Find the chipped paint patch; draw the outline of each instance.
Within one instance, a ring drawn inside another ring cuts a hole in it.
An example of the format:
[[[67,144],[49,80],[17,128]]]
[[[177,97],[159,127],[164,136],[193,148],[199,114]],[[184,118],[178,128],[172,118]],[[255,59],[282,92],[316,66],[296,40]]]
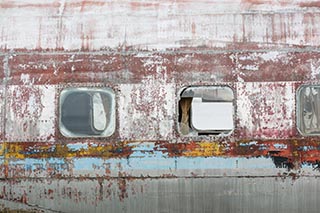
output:
[[[320,60],[310,60],[311,75],[311,79],[315,80],[320,78]]]
[[[118,157],[125,157],[131,154],[131,147],[126,145],[126,142],[120,142],[116,144],[99,144],[93,143],[57,144],[48,143],[20,142],[6,142],[1,144],[1,155],[6,159],[20,159],[33,158],[37,159],[48,158],[65,158],[88,157],[99,157],[103,158]]]
[[[133,140],[158,140],[159,138],[167,140],[172,138],[173,134],[172,130],[174,122],[174,112],[175,100],[174,96],[175,92],[175,86],[172,84],[164,84],[159,81],[151,79],[147,79],[141,84],[124,84],[120,86],[120,96],[118,113],[120,118],[119,120],[120,126],[119,130],[121,138]]]
[[[6,124],[6,138],[10,141],[46,141],[50,142],[54,141],[55,129],[55,119],[56,103],[55,99],[56,91],[54,86],[8,86],[8,94],[6,109],[8,117]]]
[[[288,138],[293,134],[292,130],[295,111],[294,109],[295,105],[295,101],[294,84],[288,83],[277,83],[273,84],[269,83],[237,83],[237,118],[239,122],[239,132],[240,138],[281,138]]]
[[[5,118],[5,114],[4,105],[6,101],[4,97],[5,93],[5,87],[2,85],[0,85],[0,140],[2,143],[4,136],[4,130],[5,124],[4,126]]]
[[[186,150],[189,150],[183,154],[183,156],[190,157],[205,156],[203,157],[214,156],[218,156],[223,154],[223,151],[221,146],[216,142],[204,142],[200,143],[190,143],[186,148]],[[194,146],[196,146],[191,150],[188,149],[188,148]]]

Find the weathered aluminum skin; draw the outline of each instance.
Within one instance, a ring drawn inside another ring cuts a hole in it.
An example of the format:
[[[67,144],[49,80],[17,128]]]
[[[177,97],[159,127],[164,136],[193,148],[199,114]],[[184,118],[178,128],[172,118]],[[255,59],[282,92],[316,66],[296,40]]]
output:
[[[300,85],[319,84],[320,68],[320,1],[308,0],[273,1],[263,0],[225,0],[146,1],[46,0],[0,1],[0,79],[0,207],[1,211],[20,210],[35,212],[308,212],[318,212],[320,141],[318,136],[302,136],[297,129],[297,92]],[[112,136],[104,138],[66,138],[59,131],[59,95],[62,89],[70,87],[106,87],[113,88],[116,98],[116,131]],[[179,94],[184,87],[192,85],[227,85],[234,91],[235,97],[234,131],[228,136],[183,136],[178,130],[178,108]]]

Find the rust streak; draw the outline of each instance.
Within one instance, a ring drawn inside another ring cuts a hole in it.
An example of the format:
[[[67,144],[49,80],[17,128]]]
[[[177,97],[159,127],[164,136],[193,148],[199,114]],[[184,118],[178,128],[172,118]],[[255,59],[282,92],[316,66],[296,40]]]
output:
[[[58,8],[60,7],[60,3],[57,1],[50,3],[31,4],[29,2],[28,4],[18,3],[14,1],[5,1],[7,2],[0,3],[0,8],[6,9],[15,8]],[[81,7],[81,11],[83,11],[85,6],[102,6],[107,3],[102,1],[97,1],[91,0],[93,1],[88,0],[84,0],[80,2],[76,2],[68,3],[65,5],[68,7]]]
[[[299,6],[302,7],[308,7],[306,8],[311,7],[319,8],[320,6],[320,1],[313,1],[309,2],[303,2],[299,3]]]

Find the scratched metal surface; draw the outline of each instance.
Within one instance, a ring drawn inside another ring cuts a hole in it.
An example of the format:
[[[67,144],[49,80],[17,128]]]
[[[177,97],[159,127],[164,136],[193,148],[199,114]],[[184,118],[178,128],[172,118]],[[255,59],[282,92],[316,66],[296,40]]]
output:
[[[318,212],[320,137],[303,137],[296,128],[297,90],[303,84],[318,84],[320,75],[320,8],[320,1],[311,0],[269,1],[265,0],[187,1],[154,0],[146,1],[49,0],[44,2],[39,0],[9,0],[0,2],[0,211],[51,212],[271,212]],[[111,87],[116,93],[116,131],[112,136],[105,138],[65,138],[59,131],[59,95],[63,88],[74,87]],[[182,88],[191,85],[226,85],[233,89],[235,96],[235,129],[230,135],[223,137],[201,135],[196,137],[183,136],[178,129],[178,97]]]
[[[55,209],[61,212],[178,212],[271,212],[318,212],[319,204],[318,200],[319,192],[319,181],[315,178],[302,178],[295,181],[270,178],[197,178],[188,179],[182,178],[132,180],[122,179],[117,180],[113,179],[93,180],[89,181],[75,180],[71,181],[65,180],[32,180],[13,183],[16,187],[12,189],[12,193],[21,194],[26,194],[30,189],[35,195],[27,199],[32,203],[36,203],[39,209],[49,212],[54,212],[46,209]],[[13,194],[8,194],[5,198],[13,201],[17,196]],[[9,181],[0,184],[6,187],[10,186]],[[308,195],[308,199],[300,196],[302,194]],[[121,188],[124,184],[127,188]],[[39,190],[35,193],[33,190]]]

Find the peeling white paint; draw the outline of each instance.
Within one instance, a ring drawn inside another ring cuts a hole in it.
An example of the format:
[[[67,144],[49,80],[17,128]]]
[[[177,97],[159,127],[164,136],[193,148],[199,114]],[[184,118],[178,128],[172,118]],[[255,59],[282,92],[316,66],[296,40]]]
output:
[[[5,101],[4,96],[4,86],[1,85],[0,88],[0,132],[1,130],[0,134],[2,135],[4,134],[3,130],[4,132],[4,120],[5,122],[4,113],[4,103],[5,103],[4,99]],[[3,138],[1,138],[0,141],[3,141]],[[1,151],[1,147],[0,149]]]
[[[108,2],[90,1],[82,6],[80,0],[65,0],[57,2],[53,0],[48,0],[44,3],[52,6],[41,7],[44,2],[26,0],[22,2],[14,0],[10,2],[14,7],[2,7],[0,15],[0,48],[52,49],[61,48],[68,50],[77,50],[82,49],[99,50],[103,48],[115,48],[125,45],[145,49],[161,49],[185,47],[197,47],[201,46],[214,47],[226,47],[231,43],[246,42],[255,43],[261,47],[267,47],[271,45],[306,45],[319,46],[320,13],[318,8],[301,7],[300,4],[312,3],[314,1],[292,1],[284,3],[264,1],[258,3],[238,1],[219,1],[215,0],[207,1],[203,0],[197,1],[165,1],[153,0],[146,2],[141,0],[133,2],[129,0]]]
[[[319,78],[320,74],[320,60],[316,61],[315,63],[315,61],[311,61],[310,63],[311,71],[311,77],[313,80]]]
[[[279,56],[281,56],[281,53],[277,51],[267,51],[269,52],[261,53],[255,52],[245,55],[240,55],[239,58],[240,61],[248,61],[246,60],[253,61],[257,61],[258,59],[262,60],[261,59],[265,62],[270,61],[274,62],[279,61]]]
[[[275,62],[279,60],[279,55],[281,54],[277,51],[271,51],[269,52],[264,53],[260,54],[259,53],[259,57],[264,61],[271,61]]]
[[[31,83],[30,79],[30,75],[28,74],[26,74],[22,73],[20,78],[24,85],[29,84]]]
[[[243,69],[253,71],[258,71],[259,70],[259,66],[257,65],[245,65],[240,67]]]
[[[62,16],[65,9],[65,6],[66,0],[62,0],[58,3],[60,3],[59,11],[58,15],[61,16]]]
[[[37,141],[50,142],[54,141],[55,127],[55,121],[56,117],[55,113],[56,107],[55,97],[56,93],[55,86],[38,85],[36,86],[9,86],[8,89],[6,111],[7,109],[6,136],[7,140],[12,141]],[[23,96],[27,93],[27,97]]]
[[[243,129],[240,134],[245,134],[245,137],[251,138],[274,139],[288,138],[292,133],[295,110],[295,99],[294,84],[289,82],[285,83],[281,82],[273,83],[267,83],[248,82],[244,83],[237,83],[237,91],[238,95],[237,102],[237,118],[239,122],[238,128]]]
[[[173,135],[174,109],[176,99],[175,98],[175,88],[174,84],[162,84],[164,83],[151,79],[149,79],[140,84],[124,84],[120,85],[120,93],[118,115],[119,113],[119,123],[120,127],[119,130],[121,138],[133,140],[159,140],[170,139]]]

